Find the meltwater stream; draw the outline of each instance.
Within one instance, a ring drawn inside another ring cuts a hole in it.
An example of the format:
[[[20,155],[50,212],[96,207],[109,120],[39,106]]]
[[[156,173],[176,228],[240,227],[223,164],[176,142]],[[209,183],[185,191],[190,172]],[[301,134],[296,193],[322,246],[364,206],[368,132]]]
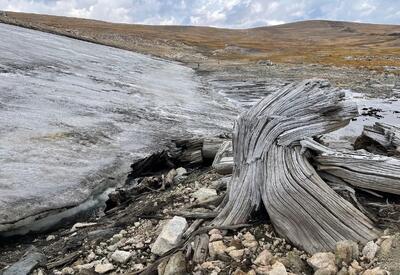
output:
[[[0,232],[12,231],[32,223],[37,220],[81,204],[110,187],[122,183],[131,163],[135,160],[163,147],[169,140],[177,136],[210,135],[230,130],[236,111],[216,95],[208,94],[193,70],[178,64],[126,51],[12,26],[0,24]]]

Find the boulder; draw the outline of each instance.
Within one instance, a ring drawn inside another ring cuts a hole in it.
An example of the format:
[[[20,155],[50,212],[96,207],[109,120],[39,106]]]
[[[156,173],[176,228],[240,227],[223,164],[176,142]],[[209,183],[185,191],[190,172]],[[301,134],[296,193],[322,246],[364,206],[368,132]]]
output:
[[[163,228],[160,234],[157,238],[153,245],[152,244],[151,252],[158,255],[161,255],[173,248],[181,239],[183,234],[187,227],[187,222],[185,218],[177,216],[175,216],[166,223]]]

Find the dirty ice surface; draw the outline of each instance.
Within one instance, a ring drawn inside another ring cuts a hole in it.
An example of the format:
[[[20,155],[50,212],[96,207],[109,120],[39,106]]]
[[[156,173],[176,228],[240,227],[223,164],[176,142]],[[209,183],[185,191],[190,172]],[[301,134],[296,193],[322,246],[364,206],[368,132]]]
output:
[[[160,148],[172,138],[192,135],[215,134],[230,130],[236,112],[226,105],[222,98],[205,92],[204,86],[192,70],[181,65],[117,49],[7,25],[0,23],[0,232],[13,230],[32,221],[80,204],[109,187],[122,182],[132,161]]]

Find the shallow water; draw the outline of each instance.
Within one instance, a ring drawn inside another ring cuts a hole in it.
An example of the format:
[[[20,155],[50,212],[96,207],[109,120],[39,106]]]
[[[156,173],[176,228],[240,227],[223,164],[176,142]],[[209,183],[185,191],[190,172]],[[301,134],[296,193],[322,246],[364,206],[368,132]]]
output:
[[[235,112],[218,97],[205,93],[204,85],[192,69],[170,62],[126,51],[12,26],[0,24],[0,218],[0,232],[10,230],[31,222],[27,217],[43,217],[80,204],[95,194],[103,191],[108,187],[122,183],[132,161],[161,148],[171,139],[178,136],[211,135],[230,130]]]

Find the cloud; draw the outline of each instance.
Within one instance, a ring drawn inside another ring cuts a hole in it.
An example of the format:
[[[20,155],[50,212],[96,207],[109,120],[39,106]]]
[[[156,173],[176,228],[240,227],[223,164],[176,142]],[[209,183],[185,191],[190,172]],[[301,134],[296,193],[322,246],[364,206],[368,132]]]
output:
[[[267,25],[273,25],[302,20],[319,19],[353,21],[376,23],[400,24],[400,0],[355,0],[351,1],[345,0],[115,0],[111,1],[107,0],[0,0],[0,10],[40,13],[88,18],[115,22],[148,24],[201,25],[236,28],[246,28]]]

